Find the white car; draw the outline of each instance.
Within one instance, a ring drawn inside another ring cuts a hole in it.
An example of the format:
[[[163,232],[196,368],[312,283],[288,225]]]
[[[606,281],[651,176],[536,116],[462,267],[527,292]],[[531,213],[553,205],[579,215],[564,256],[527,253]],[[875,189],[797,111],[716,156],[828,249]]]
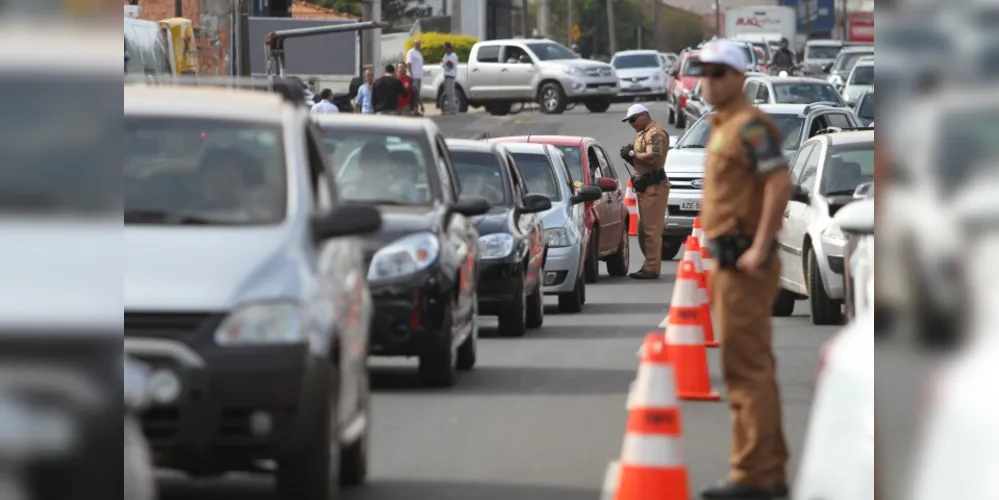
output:
[[[793,500],[865,500],[874,498],[874,314],[873,307],[868,303],[858,303],[856,318],[823,347],[817,381],[817,389],[793,496]],[[870,198],[843,208],[834,218],[845,232],[873,237],[874,229],[874,202]],[[866,289],[864,296],[873,296],[874,272],[865,273],[863,268],[871,262],[853,262],[858,280],[864,275],[863,283],[856,286]]]
[[[791,161],[792,196],[784,212],[784,223],[778,235],[778,251],[781,262],[781,291],[774,307],[774,316],[789,316],[793,312],[795,299],[809,299],[812,322],[817,325],[841,324],[843,318],[844,280],[844,252],[847,241],[833,216],[837,210],[863,196],[874,180],[874,130],[859,130],[816,135],[804,143]]]
[[[609,63],[613,66],[619,80],[619,91],[616,101],[629,101],[641,98],[649,100],[665,100],[667,85],[667,72],[669,67],[664,65],[663,59],[657,51],[651,50],[629,50],[615,53]]]
[[[841,94],[849,106],[855,105],[856,101],[867,92],[872,91],[874,86],[875,65],[873,56],[869,58],[863,57],[854,65],[847,78]]]

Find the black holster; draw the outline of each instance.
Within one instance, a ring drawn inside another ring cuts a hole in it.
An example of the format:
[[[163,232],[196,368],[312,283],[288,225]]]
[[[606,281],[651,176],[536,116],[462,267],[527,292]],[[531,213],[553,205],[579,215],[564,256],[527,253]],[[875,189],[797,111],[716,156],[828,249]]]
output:
[[[664,170],[657,170],[652,172],[647,172],[633,177],[632,182],[633,187],[636,192],[639,193],[643,192],[650,186],[662,184],[666,181],[666,176]]]
[[[754,237],[750,235],[739,234],[722,236],[716,239],[707,241],[707,246],[715,261],[718,269],[736,269],[736,265],[741,255],[747,251],[753,243]],[[776,241],[773,241],[765,266],[769,267],[776,252]]]

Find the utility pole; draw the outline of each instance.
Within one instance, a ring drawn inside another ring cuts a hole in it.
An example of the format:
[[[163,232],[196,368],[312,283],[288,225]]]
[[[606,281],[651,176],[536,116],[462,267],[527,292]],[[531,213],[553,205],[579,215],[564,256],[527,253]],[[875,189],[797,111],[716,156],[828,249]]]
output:
[[[605,0],[607,14],[608,28],[608,43],[609,52],[608,56],[613,56],[613,54],[617,52],[616,37],[616,31],[613,0]]]
[[[549,33],[549,4],[548,0],[540,0],[537,19],[537,28],[541,37],[548,37]]]
[[[574,0],[567,0],[567,24],[569,32],[570,33],[568,38],[570,46],[576,42],[572,36],[572,28],[575,24],[574,15]]]
[[[380,51],[381,29],[372,29],[360,32],[360,61],[359,76],[363,76],[363,72],[366,66],[370,68],[377,73],[376,69],[380,64]],[[362,21],[368,21],[381,22],[381,4],[380,0],[364,0],[362,6]]]
[[[529,37],[528,22],[529,0],[521,0],[521,35],[524,39]]]
[[[722,13],[721,9],[720,0],[715,0],[714,4],[715,16],[715,34],[718,38],[722,36],[722,23],[721,19]]]
[[[239,0],[238,38],[239,42],[238,60],[238,76],[249,76],[252,74],[251,67],[251,41],[249,35],[249,18],[252,14],[252,0]]]
[[[442,0],[441,16],[447,16],[448,14],[448,0]]]
[[[654,0],[653,7],[653,36],[656,50],[664,50],[662,36],[662,30],[660,24],[660,20],[662,0]]]

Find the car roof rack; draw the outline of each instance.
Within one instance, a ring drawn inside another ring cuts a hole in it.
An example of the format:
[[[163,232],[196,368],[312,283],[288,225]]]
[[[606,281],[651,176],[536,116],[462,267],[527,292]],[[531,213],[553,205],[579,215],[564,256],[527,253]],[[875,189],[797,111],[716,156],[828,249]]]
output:
[[[306,101],[305,84],[299,77],[220,77],[188,76],[184,75],[177,77],[151,78],[144,75],[125,75],[125,84],[189,87],[206,87],[236,90],[244,90],[270,92],[279,95],[284,101],[298,105]]]

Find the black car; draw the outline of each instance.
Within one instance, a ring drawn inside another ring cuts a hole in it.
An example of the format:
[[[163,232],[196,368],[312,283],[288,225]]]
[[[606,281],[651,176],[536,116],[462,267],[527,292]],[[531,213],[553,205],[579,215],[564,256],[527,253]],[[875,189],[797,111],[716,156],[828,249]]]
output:
[[[855,105],[854,110],[860,121],[863,126],[868,127],[873,125],[875,118],[875,108],[874,91],[867,91],[857,101]]]
[[[419,358],[419,374],[424,384],[443,387],[453,385],[456,370],[469,370],[475,365],[478,330],[476,320],[477,299],[476,294],[479,236],[470,217],[482,215],[490,210],[490,203],[483,198],[460,197],[459,184],[445,140],[431,120],[401,120],[387,116],[326,114],[317,117],[336,176],[341,201],[378,206],[383,222],[380,231],[367,238],[365,254],[370,292],[375,304],[369,354],[379,356],[415,356]]]
[[[489,212],[476,220],[475,225],[479,233],[479,257],[478,294],[479,314],[499,316],[499,332],[505,336],[522,337],[528,329],[541,327],[544,317],[543,309],[542,274],[546,245],[543,222],[538,213],[551,208],[551,199],[539,194],[527,194],[524,181],[513,157],[502,144],[465,140],[447,140],[463,194],[485,198],[492,206]]]

